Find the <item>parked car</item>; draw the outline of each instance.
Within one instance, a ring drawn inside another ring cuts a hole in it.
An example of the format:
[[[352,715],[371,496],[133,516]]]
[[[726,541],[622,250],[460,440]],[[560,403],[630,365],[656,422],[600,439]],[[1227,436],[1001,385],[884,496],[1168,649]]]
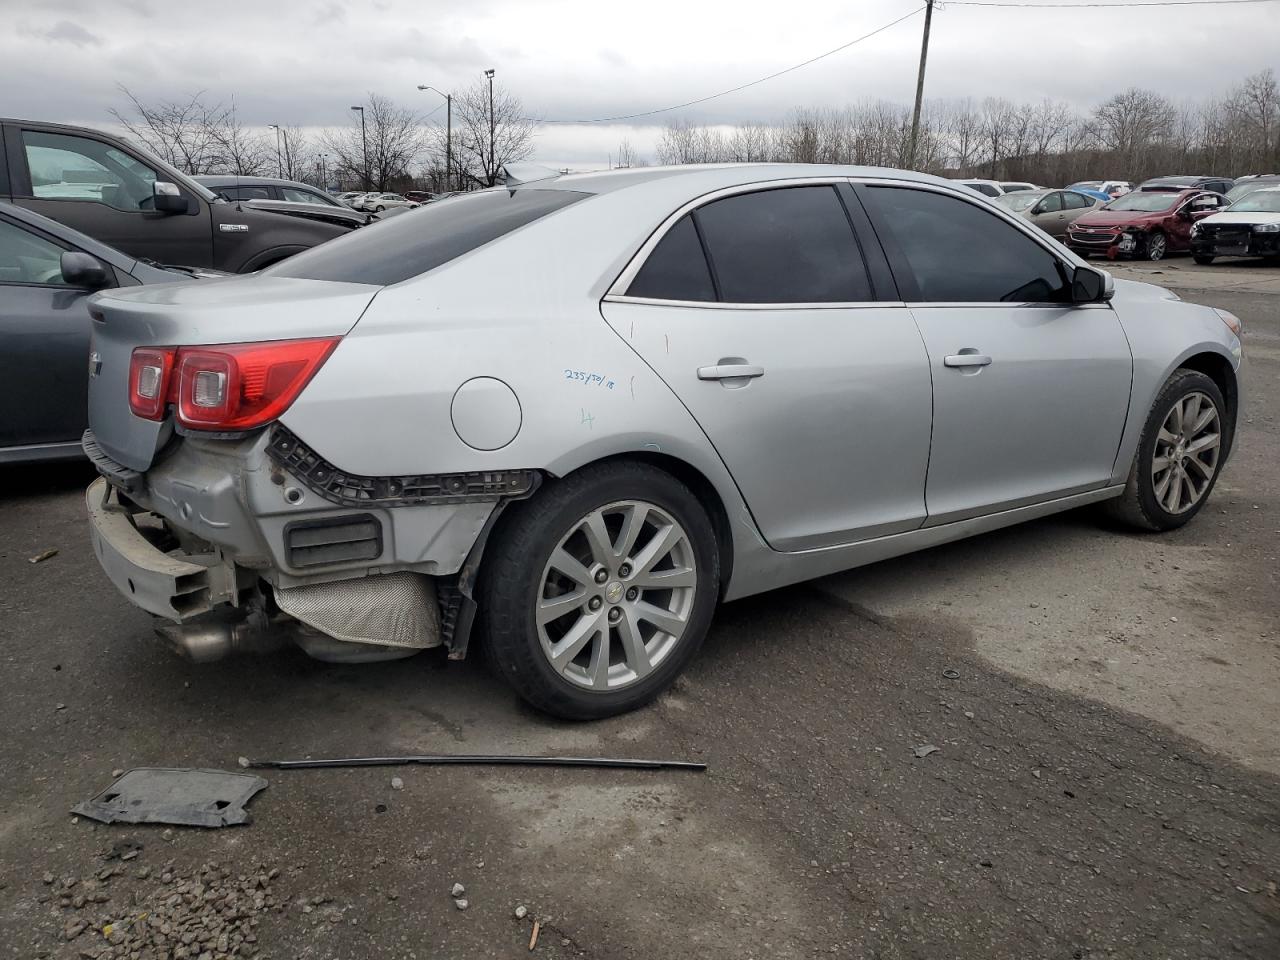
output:
[[[402,195],[390,192],[369,194],[362,200],[362,208],[373,213],[382,213],[393,208],[410,208],[419,207],[419,203],[409,200]]]
[[[94,363],[89,347],[91,323],[87,304],[90,294],[99,289],[180,282],[209,272],[145,263],[102,244],[48,218],[7,203],[0,203],[0,464],[83,456],[80,440],[87,426],[86,361]]]
[[[1079,216],[1102,205],[1102,201],[1078,191],[1066,190],[1025,190],[1007,194],[994,198],[994,202],[1029,220],[1038,227],[1057,239],[1061,239],[1066,233],[1069,225]]]
[[[1255,190],[1232,204],[1225,210],[1200,220],[1191,227],[1191,247],[1195,262],[1206,265],[1221,256],[1280,257],[1280,185]]]
[[[1001,181],[999,185],[1006,194],[1016,192],[1040,190],[1045,189],[1033,183],[1025,182],[1005,182]]]
[[[999,182],[992,180],[970,179],[972,180],[958,179],[954,179],[952,182],[958,183],[986,196],[991,197],[1001,196],[1006,192],[1003,186]]]
[[[429,202],[435,199],[435,195],[427,191],[408,190],[403,193],[404,198],[421,204]]]
[[[346,206],[353,206],[356,199],[365,195],[364,191],[357,191],[353,192],[345,192],[338,195],[337,199]]]
[[[1070,185],[1065,189],[1076,189],[1095,190],[1107,195],[1111,200],[1132,191],[1132,185],[1128,181],[1108,180],[1099,181],[1082,181]]]
[[[1233,203],[1256,190],[1272,187],[1280,186],[1280,175],[1267,174],[1238,179],[1233,187],[1226,194],[1228,200]]]
[[[277,178],[227,175],[199,175],[194,179],[222,198],[229,201],[244,200],[275,200],[296,203],[310,203],[330,207],[343,207],[340,201],[319,188],[301,182]]]
[[[1149,179],[1140,184],[1138,189],[1142,191],[1158,191],[1175,192],[1196,188],[1225,195],[1233,188],[1234,180],[1230,178],[1199,176],[1166,176]]]
[[[1160,260],[1170,253],[1190,251],[1191,224],[1227,207],[1226,197],[1195,188],[1173,192],[1140,190],[1124,195],[1101,208],[1085,214],[1069,226],[1065,242],[1069,248],[1080,255],[1103,254],[1111,259],[1126,256],[1149,260]]]
[[[1105,204],[1114,198],[1110,195],[1099,190],[1095,190],[1085,187],[1077,187],[1066,188],[1072,191],[1100,201]]]
[[[111,581],[136,605],[170,621],[166,634],[178,648],[205,659],[291,633],[312,655],[388,657],[443,643],[455,659],[465,653],[477,606],[491,663],[531,704],[562,717],[595,718],[635,708],[664,690],[697,652],[718,603],[1089,503],[1106,502],[1123,520],[1149,531],[1181,527],[1202,508],[1231,449],[1240,400],[1241,330],[1236,317],[1088,266],[1026,221],[942,179],[892,170],[796,163],[612,171],[518,181],[428,206],[230,283],[98,294],[93,346],[102,364],[90,381],[91,444],[102,476],[86,494],[96,554]],[[162,554],[132,524],[163,524],[183,546]]]
[[[134,257],[237,272],[250,272],[350,231],[350,227],[280,211],[257,210],[222,201],[200,183],[119,138],[100,131],[57,124],[19,120],[0,120],[0,134],[7,149],[0,151],[0,198],[58,221]]]

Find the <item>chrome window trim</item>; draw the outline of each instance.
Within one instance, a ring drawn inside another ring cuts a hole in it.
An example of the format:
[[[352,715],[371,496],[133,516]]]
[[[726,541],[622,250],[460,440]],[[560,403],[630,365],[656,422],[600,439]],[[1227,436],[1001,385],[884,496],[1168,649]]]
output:
[[[973,302],[885,301],[780,303],[736,303],[717,301],[691,301],[629,296],[626,291],[653,250],[682,217],[704,205],[725,197],[771,189],[798,186],[835,186],[841,183],[926,190],[955,198],[1000,217],[1047,252],[1057,262],[1073,270],[1080,265],[1062,257],[1061,252],[1046,242],[1049,238],[1023,218],[1005,210],[961,184],[959,188],[921,181],[880,177],[827,176],[758,181],[721,188],[687,201],[660,223],[631,258],[602,298],[602,302],[629,303],[656,306],[675,306],[708,309],[758,310],[839,309],[912,306],[916,303],[932,308],[984,307],[1072,306],[1067,304],[1038,301],[1010,302]],[[1110,309],[1108,304],[1077,304],[1076,307],[1101,306]]]

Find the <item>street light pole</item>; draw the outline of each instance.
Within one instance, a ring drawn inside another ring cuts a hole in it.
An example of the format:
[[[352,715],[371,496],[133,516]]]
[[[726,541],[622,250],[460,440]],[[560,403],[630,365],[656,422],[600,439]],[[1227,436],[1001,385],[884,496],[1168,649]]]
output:
[[[417,90],[424,91],[430,90],[446,98],[447,120],[446,149],[446,176],[445,181],[446,191],[451,190],[451,181],[453,169],[452,154],[451,113],[452,95],[438,90],[430,85],[420,85]]]
[[[328,155],[323,153],[318,155],[320,169],[321,189],[328,193],[328,186],[325,165],[325,161]]]
[[[281,156],[281,137],[279,125],[272,124],[268,126],[276,131],[277,174],[283,180],[283,172]]]
[[[919,128],[928,48],[931,23],[931,17],[934,6],[934,0],[926,0],[926,5],[921,52],[919,62],[918,78],[913,111],[911,131],[906,166],[913,169],[916,163]]]
[[[353,106],[349,109],[359,112],[361,117],[362,148],[363,160],[363,186],[367,192],[370,188],[370,177],[367,144],[367,137],[365,121],[365,108],[362,106]]]
[[[489,164],[490,186],[496,180],[495,159],[495,128],[493,94],[493,82],[495,71],[492,67],[484,71],[489,83],[489,113],[490,139]]]

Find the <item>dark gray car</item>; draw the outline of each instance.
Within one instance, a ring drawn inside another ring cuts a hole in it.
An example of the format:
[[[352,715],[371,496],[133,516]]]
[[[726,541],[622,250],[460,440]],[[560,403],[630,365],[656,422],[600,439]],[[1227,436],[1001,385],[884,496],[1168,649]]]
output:
[[[81,457],[80,438],[87,425],[86,396],[91,322],[86,302],[90,294],[101,289],[180,281],[197,276],[213,276],[214,272],[162,267],[139,261],[49,219],[9,204],[0,203],[0,463]]]
[[[0,198],[52,218],[134,257],[249,273],[350,231],[359,225],[346,219],[310,217],[288,205],[270,210],[220,199],[201,184],[122,139],[100,131],[57,124],[18,120],[0,120]]]

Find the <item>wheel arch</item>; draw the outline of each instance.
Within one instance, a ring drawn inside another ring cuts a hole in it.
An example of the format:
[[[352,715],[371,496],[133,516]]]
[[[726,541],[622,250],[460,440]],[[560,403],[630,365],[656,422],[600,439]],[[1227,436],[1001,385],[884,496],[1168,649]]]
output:
[[[1239,386],[1237,372],[1231,360],[1219,353],[1211,351],[1202,351],[1194,353],[1178,362],[1175,367],[1194,370],[1208,376],[1218,387],[1227,403],[1227,410],[1230,432],[1227,441],[1227,448],[1224,452],[1224,459],[1229,456],[1235,437],[1239,403]]]

